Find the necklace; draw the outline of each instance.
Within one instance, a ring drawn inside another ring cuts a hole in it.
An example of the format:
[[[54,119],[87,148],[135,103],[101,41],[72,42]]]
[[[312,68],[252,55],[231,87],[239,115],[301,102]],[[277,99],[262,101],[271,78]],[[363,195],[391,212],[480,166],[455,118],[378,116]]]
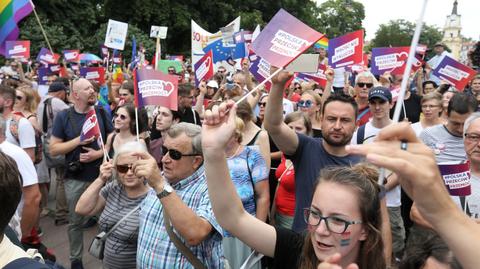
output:
[[[239,152],[240,148],[241,150],[242,145],[240,143],[237,147],[237,148],[233,154],[229,156],[228,155],[226,156],[228,160],[229,159],[235,157]]]

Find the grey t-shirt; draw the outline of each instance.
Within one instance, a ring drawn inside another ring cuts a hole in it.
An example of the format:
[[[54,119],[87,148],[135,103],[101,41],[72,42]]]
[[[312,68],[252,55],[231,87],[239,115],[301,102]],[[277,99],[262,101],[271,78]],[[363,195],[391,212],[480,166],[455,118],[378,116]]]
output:
[[[420,135],[420,139],[429,147],[433,150],[436,158],[437,163],[455,162],[460,163],[466,161],[467,159],[466,153],[464,149],[463,137],[454,135],[450,133],[444,125],[440,124],[424,129]]]
[[[104,256],[103,263],[105,268],[125,269],[136,268],[136,256],[139,220],[139,208],[132,214],[117,227],[108,237],[105,243]],[[107,201],[99,220],[100,229],[105,232],[109,231],[117,222],[143,201],[147,193],[134,199],[128,198],[123,187],[115,181],[107,184],[100,192],[101,196]]]

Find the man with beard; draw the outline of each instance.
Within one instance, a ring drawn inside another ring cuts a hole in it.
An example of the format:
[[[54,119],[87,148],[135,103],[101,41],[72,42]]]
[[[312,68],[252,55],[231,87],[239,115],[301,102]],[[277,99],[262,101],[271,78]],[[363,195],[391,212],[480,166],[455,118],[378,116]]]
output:
[[[306,227],[302,209],[310,206],[314,188],[313,187],[319,175],[321,169],[328,166],[337,166],[352,165],[360,161],[360,156],[351,156],[346,153],[345,146],[349,144],[355,129],[355,121],[358,109],[354,99],[342,94],[333,94],[324,102],[322,114],[321,127],[324,138],[314,138],[298,134],[283,122],[283,108],[282,104],[283,92],[286,83],[292,76],[284,71],[272,79],[272,86],[265,115],[264,126],[278,147],[294,165],[296,179],[295,180],[296,204],[294,220],[292,229],[297,232],[303,232]]]
[[[75,209],[77,202],[81,195],[91,182],[98,177],[99,171],[99,167],[102,162],[103,152],[93,137],[84,141],[80,141],[80,134],[88,112],[93,109],[97,99],[97,95],[91,83],[87,80],[82,78],[74,82],[72,88],[72,98],[74,102],[74,106],[58,113],[54,120],[51,139],[50,152],[52,156],[61,154],[65,154],[66,162],[67,166],[64,179],[65,190],[69,212],[69,222],[68,233],[69,237],[71,269],[83,268],[82,260],[83,246],[83,231],[82,226],[85,220],[83,217],[75,213]],[[113,131],[111,119],[107,112],[100,107],[95,109],[102,137],[105,139],[109,133]]]

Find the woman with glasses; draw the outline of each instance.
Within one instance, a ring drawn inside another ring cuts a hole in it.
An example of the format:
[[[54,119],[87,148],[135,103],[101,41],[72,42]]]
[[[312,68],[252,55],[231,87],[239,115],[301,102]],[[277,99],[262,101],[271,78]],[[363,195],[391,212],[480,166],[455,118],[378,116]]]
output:
[[[420,121],[411,125],[415,132],[418,137],[423,130],[424,129],[436,125],[446,123],[441,117],[443,111],[442,100],[442,95],[437,92],[431,92],[424,95],[421,102],[421,107],[423,115],[420,120]]]
[[[313,133],[313,137],[322,137],[321,124],[321,106],[322,98],[317,94],[311,90],[306,90],[302,95],[300,100],[297,104],[299,110],[307,114],[311,122],[312,126]]]
[[[21,86],[16,89],[16,98],[14,106],[14,114],[27,118],[37,132],[41,132],[41,128],[38,124],[36,112],[38,103],[39,103],[40,99],[37,93],[31,87],[27,86]]]
[[[223,151],[235,129],[235,106],[233,101],[220,106],[217,110],[207,111],[202,131],[202,142],[209,195],[215,215],[221,226],[248,245],[261,253],[274,258],[274,268],[317,268],[320,262],[328,260],[333,254],[340,253],[341,257],[339,264],[343,269],[354,262],[362,269],[382,269],[386,268],[383,250],[383,245],[380,230],[381,223],[380,202],[380,189],[376,182],[378,174],[375,169],[362,164],[351,167],[336,167],[323,170],[316,186],[311,206],[304,209],[305,220],[308,225],[308,230],[304,235],[285,229],[268,225],[245,212],[229,177],[228,168]]]
[[[99,221],[99,227],[101,231],[107,233],[114,225],[138,206],[146,196],[149,189],[144,179],[136,177],[132,168],[133,163],[138,159],[130,153],[137,152],[147,152],[145,145],[138,142],[129,142],[122,145],[117,151],[113,161],[105,162],[101,165],[99,177],[89,186],[81,196],[76,206],[75,210],[78,214],[91,216],[101,213]],[[105,244],[103,263],[104,268],[127,269],[136,268],[136,258],[137,242],[139,222],[139,210],[137,209],[118,225],[116,229],[112,231],[106,239]],[[109,181],[113,174],[114,180]]]
[[[122,145],[128,142],[136,141],[136,131],[135,112],[135,108],[133,104],[126,104],[119,107],[113,116],[113,123],[115,131],[108,135],[106,143],[105,148],[110,158],[113,158],[115,151]],[[140,143],[146,145],[146,141],[140,137]],[[141,133],[144,129],[142,126],[139,130]],[[140,121],[139,124],[143,124]]]

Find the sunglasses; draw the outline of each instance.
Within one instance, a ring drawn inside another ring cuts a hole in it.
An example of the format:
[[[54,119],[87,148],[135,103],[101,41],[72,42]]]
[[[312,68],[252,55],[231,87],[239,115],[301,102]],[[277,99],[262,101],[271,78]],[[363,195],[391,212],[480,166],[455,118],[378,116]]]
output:
[[[20,101],[24,98],[21,96],[16,96],[16,99]]]
[[[163,156],[166,156],[168,152],[170,158],[173,160],[179,160],[184,156],[201,156],[201,154],[184,154],[174,149],[169,149],[163,146],[162,147]]]
[[[176,71],[174,70],[168,70],[168,73],[174,73]]]
[[[267,103],[265,102],[260,102],[259,105],[261,107],[265,107]]]
[[[309,108],[310,107],[314,104],[313,103],[311,100],[301,100],[298,102],[298,106],[301,107]]]
[[[364,88],[366,86],[368,88],[369,88],[373,87],[373,83],[364,83],[361,82],[357,83],[357,86],[361,87],[359,88]]]
[[[123,174],[127,173],[127,172],[133,168],[133,164],[126,164],[124,165],[117,165],[116,168],[117,172]]]
[[[127,118],[125,115],[121,114],[114,114],[113,117],[114,119],[118,117],[122,120],[126,120]]]

